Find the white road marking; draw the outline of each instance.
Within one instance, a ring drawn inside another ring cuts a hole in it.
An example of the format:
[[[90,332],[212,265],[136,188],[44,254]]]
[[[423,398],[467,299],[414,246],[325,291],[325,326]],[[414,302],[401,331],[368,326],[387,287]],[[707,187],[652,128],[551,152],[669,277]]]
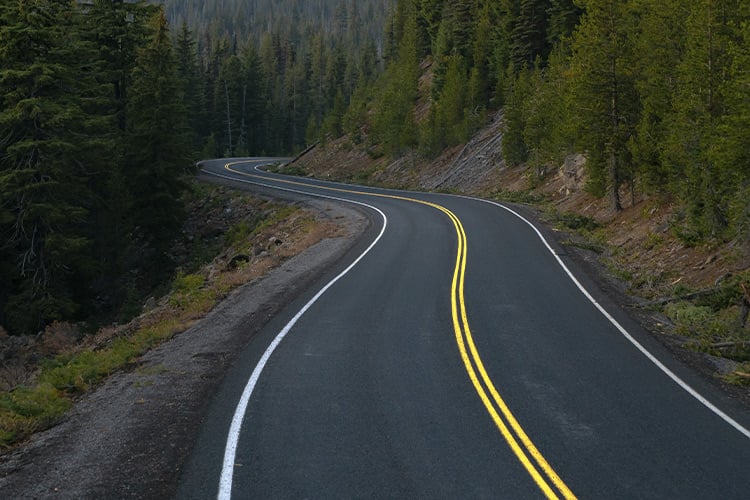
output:
[[[343,271],[324,286],[318,293],[307,302],[275,337],[258,362],[245,387],[234,413],[227,439],[217,498],[221,500],[229,500],[231,495],[236,452],[242,425],[251,396],[264,368],[274,351],[296,323],[315,302],[332,286],[344,276],[362,260],[380,240],[386,229],[388,222],[386,215],[379,209],[371,205],[356,201],[298,190],[279,187],[254,181],[250,181],[202,170],[209,174],[236,181],[259,185],[276,189],[360,205],[371,209],[380,214],[383,221],[383,225],[379,234],[363,253]]]
[[[746,437],[750,439],[750,431],[717,407],[666,366],[654,355],[633,337],[587,290],[579,281],[554,250],[539,230],[527,219],[512,209],[499,203],[493,201],[467,197],[497,206],[509,212],[520,219],[531,227],[568,276],[589,301],[594,305],[617,330],[649,360],[677,384],[710,410]]]
[[[325,286],[301,309],[273,340],[256,366],[244,390],[235,412],[228,436],[221,476],[218,498],[222,500],[230,499],[236,450],[242,423],[251,395],[268,360],[276,348],[299,319],[331,286],[346,274],[378,243],[385,231],[388,220],[382,211],[371,205],[351,200],[272,185],[260,182],[241,179],[204,170],[204,172],[219,177],[286,191],[356,204],[369,208],[379,213],[383,219],[383,226],[378,236],[364,252],[348,267]],[[666,366],[628,332],[591,294],[580,282],[533,223],[511,208],[496,202],[479,198],[465,197],[494,205],[512,214],[527,224],[536,234],[564,271],[583,294],[618,331],[650,361],[684,390],[731,426],[750,439],[750,431],[713,404]]]

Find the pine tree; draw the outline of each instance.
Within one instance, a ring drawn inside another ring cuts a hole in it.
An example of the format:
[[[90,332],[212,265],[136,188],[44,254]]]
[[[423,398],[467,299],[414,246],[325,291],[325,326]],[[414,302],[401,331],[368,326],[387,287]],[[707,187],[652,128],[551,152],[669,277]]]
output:
[[[181,91],[185,108],[187,112],[190,130],[189,135],[189,143],[193,145],[193,149],[197,152],[202,148],[203,139],[209,135],[210,131],[207,125],[207,116],[205,108],[203,82],[197,54],[196,41],[193,34],[188,28],[187,24],[183,23],[175,41],[175,48],[177,60],[177,70],[179,79],[182,84]]]
[[[685,25],[688,12],[684,7],[682,0],[634,0],[633,7],[639,14],[638,28],[632,32],[631,38],[635,53],[634,61],[636,74],[635,82],[642,108],[640,120],[637,125],[636,134],[630,145],[636,168],[644,188],[652,192],[669,192],[677,179],[675,170],[671,172],[664,160],[666,137],[671,119],[673,97],[676,91],[678,62],[683,60],[686,40]]]
[[[524,139],[524,131],[526,127],[526,116],[524,108],[525,102],[531,91],[531,70],[527,68],[521,70],[516,78],[512,78],[513,66],[508,69],[508,80],[513,82],[506,90],[504,113],[504,128],[502,140],[503,157],[510,166],[518,166],[524,163],[528,158],[529,152],[528,147]]]
[[[465,90],[467,86],[466,70],[463,56],[456,54],[448,58],[445,84],[439,100],[434,106],[435,114],[434,127],[438,145],[441,149],[448,146],[452,146],[468,140],[468,130],[465,109]]]
[[[402,26],[401,37],[398,41],[398,57],[389,66],[382,78],[381,91],[376,103],[371,137],[372,141],[381,145],[385,154],[395,156],[402,154],[408,149],[416,145],[418,141],[418,135],[413,109],[417,96],[418,72],[418,45],[416,25],[417,21],[415,6],[410,2],[399,2],[399,9],[396,24]]]
[[[122,132],[127,129],[127,119],[126,112],[133,69],[138,48],[142,46],[147,36],[146,26],[148,18],[154,14],[153,7],[146,4],[144,0],[130,2],[123,0],[95,0],[85,7],[86,39],[98,46],[100,53],[98,59],[102,61],[99,78],[111,86],[111,107],[117,118],[118,126]]]
[[[242,53],[242,69],[246,87],[245,118],[245,142],[250,155],[261,155],[265,149],[266,139],[266,127],[264,122],[267,112],[268,90],[267,92],[266,76],[262,69],[259,56],[254,45],[248,42]]]
[[[634,133],[633,128],[638,120],[638,101],[634,85],[632,50],[628,35],[634,28],[634,20],[630,7],[630,0],[580,1],[586,11],[572,41],[573,98],[581,117],[579,129],[581,144],[588,153],[589,190],[598,195],[609,194],[613,210],[618,211],[622,209],[619,189],[628,181],[633,189],[633,178],[628,143]]]
[[[183,211],[180,198],[186,186],[183,180],[184,174],[190,171],[190,159],[186,142],[187,118],[182,102],[181,83],[178,79],[177,65],[164,12],[160,10],[152,20],[151,28],[153,32],[149,44],[139,51],[133,75],[132,91],[127,111],[130,118],[126,180],[130,197],[130,212],[137,226],[133,229],[137,238],[156,252],[152,262],[156,269],[167,271],[164,267],[169,261],[166,255],[181,226]]]
[[[418,23],[425,32],[429,40],[432,54],[437,52],[435,45],[437,40],[438,32],[441,22],[445,0],[417,0]]]
[[[583,11],[580,7],[576,5],[575,0],[549,0],[549,6],[547,10],[548,15],[547,32],[547,41],[550,47],[552,47],[570,36],[573,32],[578,24]]]
[[[215,121],[218,125],[218,130],[214,130],[221,146],[223,156],[229,157],[235,156],[241,133],[240,126],[244,114],[243,105],[243,97],[246,97],[242,68],[242,63],[238,55],[232,54],[225,59],[221,64],[215,88],[214,102],[216,103],[216,117]]]
[[[722,89],[726,102],[728,113],[720,119],[715,146],[710,154],[720,171],[724,172],[723,180],[729,188],[728,217],[731,222],[731,236],[738,236],[740,241],[744,240],[746,249],[750,249],[750,151],[747,146],[750,142],[750,101],[747,96],[750,89],[750,75],[747,70],[750,66],[750,7],[740,14],[740,26],[737,38],[730,44],[729,51],[731,62],[728,79]]]
[[[492,75],[493,46],[496,42],[494,22],[490,2],[487,2],[477,10],[476,30],[471,61],[472,81],[470,99],[472,108],[485,108],[489,105],[492,89],[497,84],[497,77]]]
[[[520,0],[518,15],[511,32],[511,56],[516,68],[532,67],[538,57],[545,62],[550,49],[547,39],[547,21],[549,5],[549,0]]]
[[[105,120],[89,110],[97,101],[99,88],[89,75],[94,74],[91,49],[79,36],[80,19],[73,5],[65,2],[39,0],[35,2],[5,2],[0,7],[0,199],[0,254],[5,262],[2,275],[6,324],[14,332],[33,333],[53,319],[70,319],[77,314],[88,293],[87,284],[92,277],[94,264],[91,253],[91,210],[94,196],[88,184],[95,171],[88,162],[105,143],[99,139]]]
[[[688,206],[689,224],[698,237],[720,237],[730,224],[728,203],[731,198],[730,176],[713,157],[712,152],[722,141],[719,125],[726,115],[730,114],[724,94],[731,71],[730,45],[738,39],[738,31],[742,18],[740,14],[740,3],[735,0],[704,0],[693,3],[686,24],[686,46],[684,56],[677,69],[677,86],[673,101],[674,113],[670,118],[670,129],[667,135],[667,145],[666,160],[669,166],[677,172],[678,183],[675,188]]]

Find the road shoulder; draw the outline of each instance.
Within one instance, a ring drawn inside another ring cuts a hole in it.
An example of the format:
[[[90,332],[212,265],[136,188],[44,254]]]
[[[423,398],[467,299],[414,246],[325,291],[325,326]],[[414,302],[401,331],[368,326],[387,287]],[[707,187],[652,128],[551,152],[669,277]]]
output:
[[[98,388],[81,399],[58,426],[37,434],[24,446],[4,456],[0,468],[0,496],[7,498],[101,498],[108,497],[161,498],[173,496],[181,467],[189,454],[211,397],[236,355],[274,314],[304,291],[329,269],[345,258],[370,225],[368,217],[357,209],[325,201],[311,201],[304,204],[326,221],[334,221],[344,229],[341,234],[324,239],[281,265],[262,278],[239,288],[194,326],[142,357],[133,369],[117,373]]]

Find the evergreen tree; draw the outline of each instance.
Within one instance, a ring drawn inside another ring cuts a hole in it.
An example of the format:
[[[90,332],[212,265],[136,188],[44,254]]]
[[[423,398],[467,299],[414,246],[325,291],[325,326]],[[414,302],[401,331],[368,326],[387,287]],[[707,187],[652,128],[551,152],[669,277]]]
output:
[[[747,70],[750,66],[750,7],[740,13],[741,21],[737,39],[730,44],[729,51],[731,62],[729,77],[722,89],[727,108],[732,111],[719,120],[717,138],[715,146],[710,154],[720,171],[725,172],[723,179],[729,189],[728,217],[732,224],[730,236],[736,235],[745,242],[745,247],[750,250],[750,151],[747,146],[750,142],[750,101],[747,96],[750,89],[750,75]]]
[[[262,155],[265,149],[266,137],[266,130],[265,119],[267,111],[268,94],[265,74],[262,69],[259,56],[255,47],[252,43],[248,43],[242,51],[242,69],[245,81],[245,108],[244,124],[245,136],[244,140],[250,155]]]
[[[439,101],[432,107],[435,115],[432,125],[434,127],[435,143],[438,148],[437,152],[446,147],[455,145],[468,140],[469,133],[465,107],[465,91],[467,83],[465,64],[462,56],[455,54],[448,59],[445,85]]]
[[[130,199],[130,212],[136,225],[134,229],[136,238],[153,248],[156,253],[152,262],[157,270],[166,271],[164,265],[169,263],[166,254],[181,227],[183,211],[180,198],[186,186],[182,178],[189,170],[190,160],[186,143],[187,119],[182,102],[181,83],[178,79],[177,65],[164,12],[160,10],[151,21],[153,33],[147,46],[139,51],[133,75],[132,91],[127,111],[130,117],[127,180]]]
[[[432,92],[435,99],[442,91],[448,69],[449,61],[452,56],[457,54],[470,63],[474,54],[474,33],[475,29],[474,18],[475,10],[473,1],[467,0],[459,0],[445,3],[442,9],[442,14],[433,53],[434,63]]]
[[[103,307],[113,307],[122,297],[123,292],[111,284],[116,283],[130,265],[127,259],[130,227],[134,222],[130,219],[128,194],[123,188],[127,173],[123,171],[128,122],[127,109],[133,70],[138,49],[144,44],[148,34],[147,21],[155,9],[142,1],[128,2],[121,0],[95,0],[81,5],[83,24],[82,36],[98,51],[91,59],[96,69],[94,73],[96,80],[107,89],[106,96],[98,105],[98,113],[112,117],[111,124],[101,130],[108,136],[110,142],[107,157],[97,162],[97,174],[92,180],[96,196],[93,211],[96,218],[95,231],[93,236],[100,275],[97,280],[98,294],[106,298]]]
[[[532,67],[538,57],[545,62],[550,49],[547,39],[547,23],[549,4],[549,0],[519,0],[518,15],[515,19],[513,28],[511,32],[511,56],[516,68]]]
[[[88,110],[89,104],[97,102],[99,88],[90,76],[95,72],[90,62],[93,58],[90,49],[79,36],[80,19],[73,5],[65,2],[39,0],[34,2],[5,2],[0,7],[0,220],[0,255],[4,261],[1,291],[7,326],[14,332],[34,333],[51,320],[72,318],[89,293],[86,286],[93,274],[90,233],[90,210],[94,196],[89,187],[89,177],[95,172],[87,161],[104,145],[99,136],[105,120]]]
[[[189,141],[196,153],[201,150],[203,139],[210,134],[210,130],[207,126],[207,115],[205,111],[204,93],[201,69],[198,61],[197,44],[193,34],[188,28],[187,24],[183,23],[175,41],[175,47],[177,62],[177,71],[179,80],[182,84],[181,91],[185,107],[188,114],[189,130]]]
[[[100,53],[98,58],[101,62],[100,79],[111,86],[111,109],[107,112],[116,114],[118,126],[122,132],[127,128],[126,110],[132,73],[138,48],[145,42],[147,35],[147,21],[154,12],[154,7],[147,5],[144,0],[131,1],[117,0],[95,0],[85,7],[86,38],[99,48]]]
[[[512,66],[508,69],[509,75],[508,80],[514,82],[507,87],[504,110],[504,127],[502,141],[503,158],[510,166],[519,166],[527,161],[529,153],[528,147],[524,139],[524,131],[526,127],[526,116],[524,108],[525,103],[531,92],[531,70],[527,68],[522,69],[516,78],[512,77]]]
[[[678,81],[677,69],[684,56],[686,39],[685,25],[688,12],[682,0],[634,0],[633,8],[640,15],[637,29],[632,32],[631,37],[635,52],[634,67],[637,77],[635,83],[642,109],[635,136],[630,145],[636,170],[640,175],[644,188],[652,192],[668,192],[677,180],[676,171],[670,171],[664,161],[666,138],[672,113],[672,101]]]
[[[579,22],[581,16],[583,12],[581,8],[577,6],[574,0],[549,0],[549,6],[547,10],[548,15],[547,32],[547,43],[552,47],[570,36],[574,31]]]
[[[400,2],[396,24],[402,26],[401,37],[398,41],[398,58],[388,68],[382,78],[381,91],[375,107],[371,139],[375,144],[379,143],[385,154],[394,156],[404,153],[406,149],[416,145],[418,137],[413,108],[417,97],[418,72],[419,68],[417,34],[416,26],[417,20],[415,5],[410,2]]]
[[[497,82],[497,77],[492,75],[493,44],[496,44],[494,20],[492,14],[492,2],[487,2],[477,10],[476,29],[476,35],[474,40],[471,69],[470,102],[471,109],[478,108],[483,109],[487,107],[492,93],[492,89]]]
[[[737,38],[741,20],[740,3],[735,0],[703,0],[693,3],[686,24],[686,46],[684,56],[677,69],[677,86],[673,102],[674,114],[670,118],[670,130],[667,135],[666,162],[677,174],[679,181],[675,189],[687,204],[690,224],[699,237],[712,236],[721,236],[730,223],[728,202],[731,198],[731,177],[714,158],[711,153],[722,141],[719,123],[733,111],[728,109],[724,93],[731,70],[730,46]]]
[[[223,156],[228,157],[235,156],[240,137],[240,125],[244,115],[243,104],[243,98],[246,98],[246,89],[243,78],[242,63],[238,55],[232,54],[222,62],[216,82],[214,100],[216,104],[216,117],[215,121],[218,125],[215,134],[219,142]]]
[[[633,128],[638,120],[639,104],[634,85],[633,52],[628,35],[634,28],[634,18],[630,9],[630,0],[586,0],[579,3],[586,11],[572,41],[573,96],[576,107],[580,113],[580,144],[588,153],[589,190],[598,195],[609,194],[613,210],[621,210],[620,188],[628,181],[633,189],[630,153],[627,146],[634,132]]]
[[[445,2],[445,0],[416,0],[416,10],[418,17],[418,23],[426,32],[434,51],[434,43],[436,39]]]

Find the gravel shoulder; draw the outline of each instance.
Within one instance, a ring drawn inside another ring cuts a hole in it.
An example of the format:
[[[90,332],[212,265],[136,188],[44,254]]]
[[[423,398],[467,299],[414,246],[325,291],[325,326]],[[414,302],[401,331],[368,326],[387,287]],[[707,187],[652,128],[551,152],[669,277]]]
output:
[[[27,444],[0,458],[0,498],[32,499],[41,498],[162,498],[174,496],[181,467],[189,454],[211,396],[238,352],[277,311],[294,299],[324,273],[347,255],[371,225],[367,215],[358,209],[320,200],[303,202],[324,221],[334,223],[344,230],[308,248],[259,279],[240,287],[196,325],[142,357],[131,370],[116,373],[102,385],[82,398],[59,425],[35,435]]]

